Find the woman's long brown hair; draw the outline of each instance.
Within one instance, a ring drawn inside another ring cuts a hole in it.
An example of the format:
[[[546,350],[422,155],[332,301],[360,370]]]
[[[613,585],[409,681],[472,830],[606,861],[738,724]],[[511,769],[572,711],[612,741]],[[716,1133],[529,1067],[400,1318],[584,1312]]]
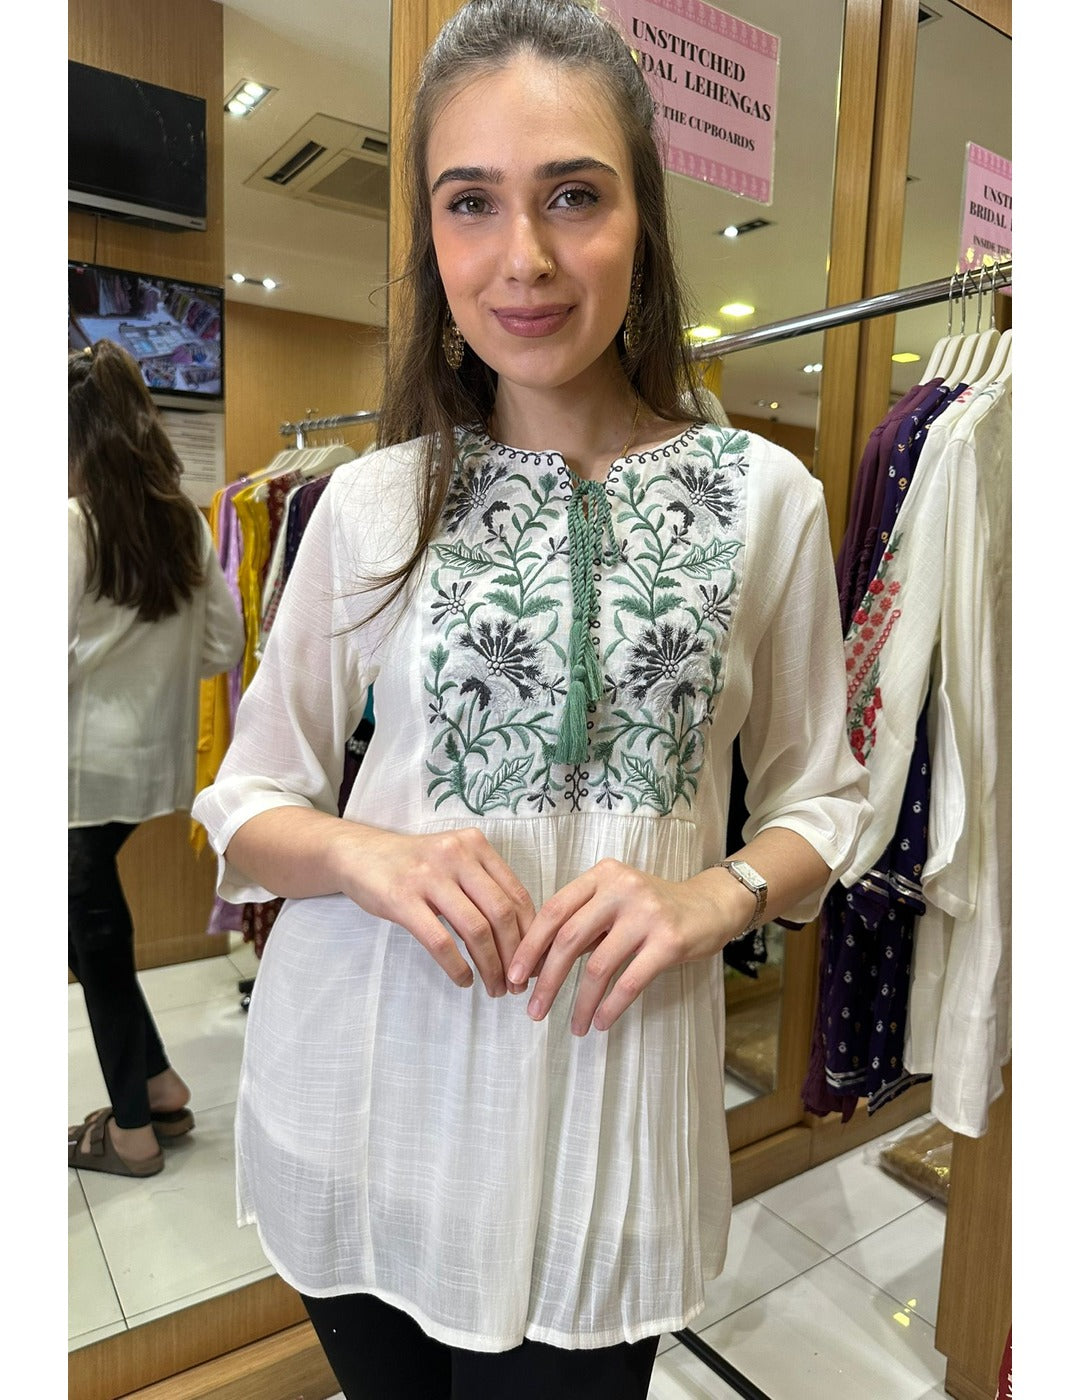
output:
[[[160,416],[134,359],[117,344],[103,339],[87,351],[69,354],[69,495],[78,497],[85,508],[88,530],[88,585],[94,595],[135,609],[140,619],[153,622],[176,612],[203,580],[203,536],[197,508],[181,489],[182,465],[160,422]]]
[[[423,438],[417,542],[407,560],[377,584],[391,586],[372,615],[376,615],[397,598],[437,530],[454,467],[454,427],[486,426],[494,406],[497,376],[466,346],[460,370],[450,369],[442,349],[442,331],[449,310],[434,252],[427,173],[427,147],[433,123],[450,94],[477,76],[500,69],[522,51],[594,78],[610,101],[630,153],[641,232],[642,300],[640,343],[631,357],[618,333],[618,350],[630,384],[655,415],[671,421],[708,416],[698,398],[684,336],[684,294],[673,253],[663,168],[656,129],[656,103],[623,37],[609,21],[578,0],[470,0],[444,27],[427,53],[416,81],[402,167],[411,222],[409,251],[402,280],[401,324],[389,349],[386,385],[378,432],[380,447]]]

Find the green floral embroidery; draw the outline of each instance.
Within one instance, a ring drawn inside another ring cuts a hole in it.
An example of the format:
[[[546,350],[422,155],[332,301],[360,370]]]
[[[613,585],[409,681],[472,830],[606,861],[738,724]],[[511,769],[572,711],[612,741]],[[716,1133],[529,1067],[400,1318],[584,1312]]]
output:
[[[725,644],[739,594],[747,434],[693,429],[675,444],[612,470],[607,486],[618,554],[593,561],[601,614],[589,626],[604,692],[588,709],[589,757],[573,767],[553,761],[565,703],[571,611],[567,509],[571,478],[554,455],[517,453],[462,435],[462,454],[424,591],[427,634],[425,677],[431,738],[428,791],[438,808],[455,801],[471,813],[624,808],[668,813],[692,800],[706,752],[705,734],[723,681]]]

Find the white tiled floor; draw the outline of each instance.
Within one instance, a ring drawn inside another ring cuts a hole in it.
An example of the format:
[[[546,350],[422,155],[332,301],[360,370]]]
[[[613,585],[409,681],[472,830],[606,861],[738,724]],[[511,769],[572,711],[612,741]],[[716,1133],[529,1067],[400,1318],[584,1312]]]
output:
[[[706,1307],[691,1329],[772,1400],[944,1400],[945,1359],[933,1347],[945,1213],[943,1205],[888,1175],[876,1162],[880,1145],[872,1142],[735,1207],[725,1273],[708,1286]],[[228,956],[144,972],[140,978],[174,1064],[192,1086],[196,1131],[166,1148],[166,1170],[142,1181],[69,1171],[69,1350],[271,1274],[253,1229],[235,1226],[232,1115],[246,1018],[236,985],[257,969],[253,951],[242,944]],[[662,1338],[649,1400],[728,1400],[738,1393],[674,1337]],[[69,987],[69,1122],[107,1102],[78,985]],[[746,1096],[733,1084],[732,1103]],[[926,1126],[922,1118],[901,1132]]]

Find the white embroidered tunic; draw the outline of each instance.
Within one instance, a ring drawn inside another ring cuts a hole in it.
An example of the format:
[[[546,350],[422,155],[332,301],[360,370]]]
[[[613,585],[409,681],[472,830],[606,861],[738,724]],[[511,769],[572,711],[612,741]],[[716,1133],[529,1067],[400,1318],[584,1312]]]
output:
[[[613,534],[595,542],[588,630],[603,688],[587,709],[588,754],[574,765],[553,759],[567,695],[572,624],[568,508],[575,479],[556,452],[524,453],[460,431],[458,468],[439,531],[404,603],[371,624],[355,625],[374,600],[359,585],[404,556],[415,524],[416,442],[337,468],[307,528],[260,667],[239,708],[233,741],[214,784],[197,797],[194,811],[220,856],[244,821],[285,803],[336,812],[344,749],[374,686],[375,731],[344,815],[403,833],[477,826],[526,885],[537,908],[570,879],[609,855],[677,882],[724,857],[732,743],[737,734],[748,778],[746,838],[771,825],[800,832],[839,876],[868,816],[865,775],[846,742],[843,642],[821,486],[791,454],[747,433],[705,425],[612,465],[605,484]],[[239,1219],[256,1222],[267,1256],[289,1284],[313,1296],[365,1290],[408,1312],[435,1339],[476,1350],[503,1351],[528,1338],[566,1347],[598,1347],[683,1327],[703,1307],[703,1284],[723,1266],[731,1202],[724,1102],[724,988],[720,956],[662,973],[607,1033],[571,1036],[572,975],[541,1024],[528,1019],[524,997],[489,998],[481,983],[460,990],[407,932],[338,896],[286,901],[265,948],[250,1009],[237,1110]],[[269,897],[221,858],[219,893],[235,902]],[[789,914],[808,921],[821,905],[814,897]]]

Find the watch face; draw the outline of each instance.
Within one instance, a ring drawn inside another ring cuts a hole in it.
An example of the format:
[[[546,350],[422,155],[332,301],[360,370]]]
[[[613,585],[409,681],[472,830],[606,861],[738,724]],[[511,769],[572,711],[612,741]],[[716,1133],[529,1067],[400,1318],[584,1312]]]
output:
[[[743,861],[735,861],[731,863],[732,870],[752,889],[757,891],[766,887],[767,882],[747,863]]]

